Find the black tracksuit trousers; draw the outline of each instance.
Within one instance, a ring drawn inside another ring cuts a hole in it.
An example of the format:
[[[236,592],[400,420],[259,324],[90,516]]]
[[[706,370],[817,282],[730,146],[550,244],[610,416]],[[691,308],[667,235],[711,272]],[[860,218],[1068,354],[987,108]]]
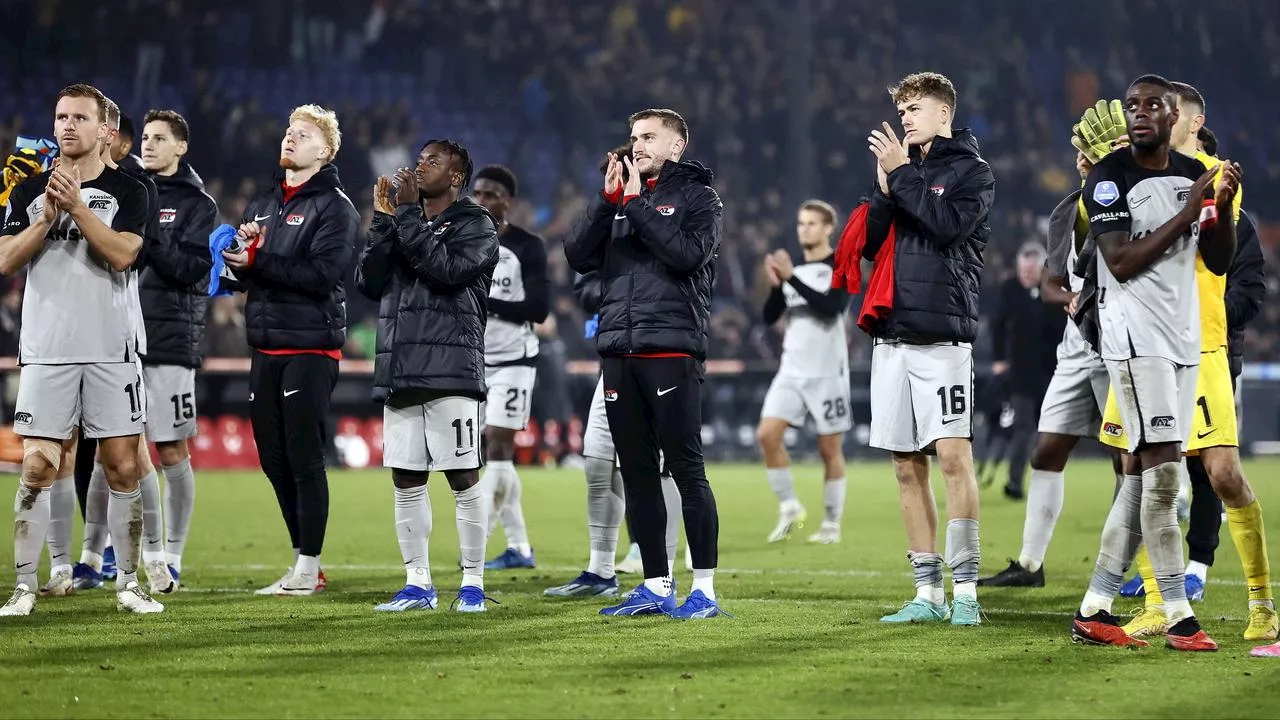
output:
[[[250,417],[261,466],[273,487],[294,548],[302,555],[319,556],[323,547],[329,510],[329,496],[324,454],[330,441],[327,418],[338,375],[338,361],[320,354],[271,355],[255,352],[252,357],[250,379]]]
[[[618,455],[626,495],[627,511],[634,533],[631,539],[639,545],[646,579],[669,576],[665,544],[666,510],[661,489],[659,451],[663,453],[667,470],[671,473],[681,495],[683,519],[695,570],[714,569],[718,561],[718,516],[714,496],[706,476],[701,439],[701,391],[704,375],[702,364],[690,356],[644,357],[604,357],[603,372],[607,417]]]

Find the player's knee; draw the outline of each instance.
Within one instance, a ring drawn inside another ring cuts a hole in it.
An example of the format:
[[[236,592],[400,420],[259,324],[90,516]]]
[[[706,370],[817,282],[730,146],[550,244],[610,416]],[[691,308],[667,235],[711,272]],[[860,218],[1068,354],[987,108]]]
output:
[[[510,461],[514,459],[514,442],[515,430],[490,426],[485,429],[484,434],[485,458],[492,461]]]
[[[1215,492],[1228,507],[1240,507],[1250,504],[1253,500],[1252,491],[1238,461],[1232,462],[1228,459],[1216,459],[1211,463],[1206,462],[1205,468]]]
[[[458,470],[456,471],[445,471],[446,480],[454,492],[462,492],[471,488],[479,484],[480,478],[478,470]]]
[[[1062,440],[1062,436],[1047,434],[1040,434],[1030,460],[1032,470],[1051,472],[1062,472],[1065,468],[1070,452],[1070,445]]]
[[[171,467],[182,462],[190,457],[189,447],[185,440],[161,443],[156,443],[156,450],[162,466],[167,467]]]
[[[137,456],[133,453],[118,457],[110,458],[104,458],[103,469],[108,484],[110,488],[119,492],[128,492],[137,487],[140,476],[140,467]]]
[[[56,441],[38,438],[25,438],[23,444],[22,480],[26,486],[45,488],[50,487],[56,479],[62,460],[62,446]]]
[[[936,446],[939,464],[944,477],[949,480],[969,473],[972,466],[972,458],[971,445],[966,441],[954,441],[949,439],[945,442],[939,441]]]
[[[756,431],[757,440],[761,448],[768,452],[772,452],[782,449],[784,428],[775,423],[764,421],[759,424]]]
[[[428,473],[424,471],[416,471],[397,469],[392,468],[392,478],[394,486],[401,489],[410,489],[427,485]]]

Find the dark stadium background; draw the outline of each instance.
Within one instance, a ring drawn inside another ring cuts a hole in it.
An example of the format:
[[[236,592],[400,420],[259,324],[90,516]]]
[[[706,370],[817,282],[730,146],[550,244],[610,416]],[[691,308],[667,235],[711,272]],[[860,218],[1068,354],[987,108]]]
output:
[[[683,113],[693,127],[689,156],[713,167],[726,208],[726,242],[721,252],[712,325],[712,392],[707,394],[708,453],[719,459],[754,454],[753,427],[782,335],[759,321],[767,286],[758,258],[769,248],[794,246],[793,210],[804,197],[823,197],[846,214],[872,180],[866,130],[894,117],[884,85],[912,70],[931,69],[949,74],[959,89],[958,125],[972,126],[998,179],[992,241],[986,252],[984,315],[992,314],[996,286],[1011,274],[1015,250],[1027,240],[1042,240],[1049,210],[1076,184],[1069,126],[1098,97],[1113,97],[1139,72],[1156,72],[1197,85],[1206,95],[1208,121],[1226,155],[1245,167],[1245,206],[1257,220],[1269,267],[1280,243],[1280,124],[1273,120],[1280,69],[1280,15],[1271,3],[1132,0],[867,3],[836,0],[651,1],[549,0],[437,0],[201,2],[190,0],[122,0],[108,4],[72,0],[0,1],[0,148],[12,148],[16,134],[49,135],[54,94],[68,82],[89,81],[101,87],[137,122],[149,108],[176,108],[191,121],[191,161],[228,221],[237,221],[248,197],[270,175],[289,109],[307,101],[336,108],[345,138],[337,162],[344,183],[368,223],[373,179],[406,164],[424,137],[452,136],[468,145],[478,165],[502,162],[517,171],[522,190],[514,220],[546,238],[555,292],[545,351],[561,347],[572,375],[567,398],[540,390],[539,423],[583,414],[594,378],[594,347],[582,338],[583,314],[573,301],[560,240],[600,182],[596,167],[603,153],[625,139],[627,114],[647,106],[669,106]],[[1272,276],[1264,309],[1247,334],[1245,449],[1267,450],[1280,432],[1280,324],[1280,285]],[[199,388],[202,413],[211,418],[243,414],[247,391],[241,370],[247,356],[237,299],[218,299],[208,331],[208,363]],[[335,400],[338,414],[356,419],[375,414],[359,359],[371,357],[374,306],[351,291],[346,373]],[[14,355],[22,278],[0,280],[0,356]],[[855,368],[867,369],[870,345],[856,330],[849,336]],[[854,373],[855,408],[866,424],[866,375]],[[574,448],[563,441],[541,454],[560,457]],[[866,449],[856,432],[846,445],[851,456]],[[990,350],[979,342],[979,373]]]

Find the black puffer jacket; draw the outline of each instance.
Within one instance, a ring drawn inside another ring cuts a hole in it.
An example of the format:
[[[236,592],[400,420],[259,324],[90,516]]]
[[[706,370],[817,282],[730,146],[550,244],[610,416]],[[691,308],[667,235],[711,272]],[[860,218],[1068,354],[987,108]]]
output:
[[[344,346],[347,327],[344,282],[354,255],[360,216],[344,192],[336,168],[328,163],[285,203],[282,189],[283,171],[276,173],[270,189],[253,200],[246,208],[242,222],[258,222],[263,228],[262,242],[248,268],[235,272],[247,290],[245,316],[248,345],[260,350],[335,350]]]
[[[988,214],[993,204],[995,181],[989,166],[980,156],[976,139],[968,129],[956,130],[952,138],[936,137],[928,155],[922,161],[918,145],[910,149],[911,161],[888,175],[889,196],[875,189],[870,198],[865,259],[872,260],[884,241],[891,222],[896,224],[893,309],[872,329],[873,336],[921,344],[941,342],[972,342],[977,336],[983,252],[989,236]]]
[[[696,162],[666,163],[654,187],[645,189],[619,209],[597,194],[583,218],[565,243],[568,264],[580,274],[599,269],[602,288],[597,346],[601,357],[662,352],[686,353],[699,360],[705,360],[715,262],[721,240],[723,204],[710,185],[714,173]]]
[[[1228,329],[1229,363],[1233,379],[1242,372],[1244,358],[1244,329],[1258,314],[1266,294],[1265,260],[1259,244],[1256,227],[1250,216],[1242,210],[1237,225],[1237,247],[1235,256],[1226,277],[1225,301]]]
[[[460,199],[428,223],[419,204],[397,206],[395,217],[377,212],[356,271],[357,288],[367,297],[380,302],[376,347],[373,400],[382,402],[403,391],[451,391],[481,399],[485,396],[484,338],[488,313],[488,295],[500,250],[495,221],[487,210],[470,198]]]
[[[208,238],[217,222],[217,207],[212,198],[205,193],[201,178],[184,162],[173,176],[150,175],[158,190],[160,235],[149,249],[145,265],[139,277],[139,290],[148,342],[144,365],[177,365],[190,368],[199,368],[202,361],[202,345],[208,299],[207,290],[212,261]]]

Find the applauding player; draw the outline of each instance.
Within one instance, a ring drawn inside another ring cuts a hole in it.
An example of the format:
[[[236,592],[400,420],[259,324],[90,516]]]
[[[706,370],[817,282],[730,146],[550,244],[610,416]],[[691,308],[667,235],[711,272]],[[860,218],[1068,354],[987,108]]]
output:
[[[805,520],[805,509],[795,497],[790,461],[782,438],[787,426],[802,426],[807,415],[814,419],[818,436],[818,445],[825,469],[824,491],[826,514],[820,531],[809,538],[810,542],[827,544],[839,542],[846,485],[842,439],[852,425],[847,339],[844,318],[849,296],[844,288],[831,288],[834,256],[831,243],[836,217],[833,207],[819,200],[808,200],[799,207],[796,230],[805,261],[797,267],[782,249],[764,258],[765,270],[773,289],[764,307],[764,322],[774,324],[786,313],[788,317],[780,368],[765,397],[757,434],[765,461],[768,480],[780,503],[778,524],[768,538],[771,543],[786,539]]]
[[[1083,195],[1091,232],[1096,239],[1101,355],[1107,365],[1122,420],[1129,431],[1130,458],[1125,477],[1106,522],[1092,580],[1071,628],[1074,641],[1097,644],[1146,645],[1122,630],[1110,607],[1141,542],[1146,541],[1169,621],[1167,645],[1178,650],[1216,650],[1216,643],[1200,628],[1185,595],[1181,541],[1175,506],[1180,484],[1181,452],[1191,432],[1200,344],[1199,304],[1196,283],[1197,250],[1209,272],[1224,274],[1231,264],[1236,244],[1232,204],[1239,180],[1239,166],[1224,162],[1223,181],[1206,202],[1215,177],[1199,161],[1172,151],[1169,140],[1179,112],[1173,85],[1159,76],[1145,75],[1132,82],[1123,101],[1131,144],[1106,156],[1090,171]]]
[[[894,230],[892,305],[873,321],[870,332],[874,338],[871,379],[871,445],[892,452],[908,546],[907,556],[915,574],[916,596],[882,622],[951,622],[956,625],[977,625],[981,620],[975,585],[979,564],[978,493],[972,458],[972,343],[977,334],[982,255],[990,230],[986,220],[994,199],[994,178],[988,164],[979,156],[976,139],[968,129],[952,130],[957,97],[952,83],[942,75],[926,72],[909,76],[891,91],[906,135],[900,143],[887,122],[868,139],[877,161],[878,182],[869,204],[864,259],[874,260]],[[943,556],[937,553],[937,513],[929,476],[929,451],[936,452],[947,487],[946,563],[952,568],[955,599],[954,609],[946,604],[942,576]]]
[[[131,268],[140,250],[147,217],[147,192],[142,185],[103,163],[99,150],[107,135],[107,101],[100,91],[88,85],[72,85],[60,92],[54,118],[61,156],[57,167],[17,187],[12,194],[0,240],[0,272],[8,276],[27,267],[19,357],[23,369],[15,413],[15,431],[24,438],[24,463],[16,500],[14,545],[17,586],[0,615],[29,615],[35,607],[35,575],[50,520],[49,491],[77,425],[83,426],[86,436],[101,440],[99,451],[110,490],[106,521],[117,546],[117,607],[134,613],[157,613],[165,608],[145,593],[137,582],[142,510],[137,457],[139,438],[146,420],[145,393],[138,356],[140,319],[135,316],[137,290]]]
[[[384,465],[391,469],[395,492],[396,532],[407,574],[406,585],[391,600],[375,608],[381,611],[435,609],[439,603],[428,564],[428,542],[433,524],[426,484],[431,471],[442,472],[454,493],[463,577],[455,605],[460,612],[484,612],[483,571],[487,530],[486,505],[479,483],[485,390],[484,343],[490,289],[500,250],[495,220],[483,206],[460,194],[471,180],[472,164],[463,146],[448,140],[431,140],[421,148],[416,169],[400,169],[392,205],[390,179],[380,177],[374,195],[376,215],[357,269],[357,287],[368,298],[380,301],[373,399],[384,404],[385,436]]]

